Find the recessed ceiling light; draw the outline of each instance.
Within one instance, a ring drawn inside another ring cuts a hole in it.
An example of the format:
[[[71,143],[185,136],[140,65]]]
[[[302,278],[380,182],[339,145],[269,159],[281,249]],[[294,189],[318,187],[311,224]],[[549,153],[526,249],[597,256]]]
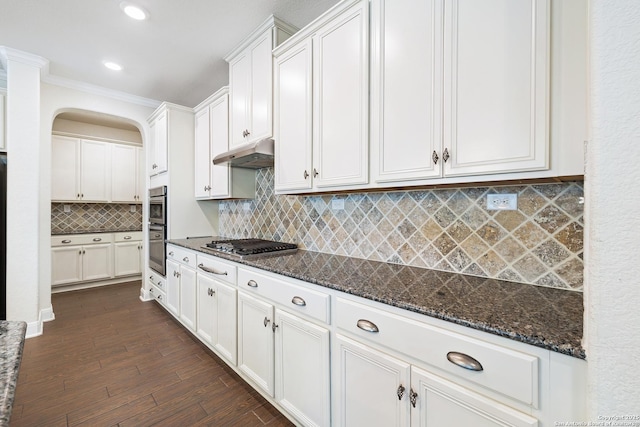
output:
[[[120,71],[122,70],[122,66],[114,62],[110,61],[104,61],[103,63],[105,67],[106,67],[111,70],[116,71]]]
[[[121,9],[130,17],[137,20],[146,20],[149,15],[147,11],[141,7],[127,2],[122,2],[120,5]]]

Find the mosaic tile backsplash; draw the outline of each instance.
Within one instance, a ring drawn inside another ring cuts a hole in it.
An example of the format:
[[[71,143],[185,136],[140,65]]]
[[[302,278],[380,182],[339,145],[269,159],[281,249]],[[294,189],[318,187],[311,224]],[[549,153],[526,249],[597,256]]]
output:
[[[226,201],[219,205],[219,235],[231,238],[256,237],[297,243],[299,247],[306,250],[468,274],[505,280],[581,291],[583,280],[583,182],[572,182],[532,185],[384,192],[335,195],[301,196],[275,195],[273,168],[259,169],[257,176],[256,198],[252,200]],[[511,211],[489,211],[486,207],[486,194],[515,192],[518,196],[518,209]],[[333,199],[344,199],[344,209],[332,209]]]
[[[142,229],[142,204],[133,205],[125,204],[91,203],[51,203],[51,234],[67,234],[101,232],[112,231],[133,231]],[[72,210],[68,213],[64,213],[64,205],[69,205]],[[136,206],[136,212],[130,212],[130,206]]]

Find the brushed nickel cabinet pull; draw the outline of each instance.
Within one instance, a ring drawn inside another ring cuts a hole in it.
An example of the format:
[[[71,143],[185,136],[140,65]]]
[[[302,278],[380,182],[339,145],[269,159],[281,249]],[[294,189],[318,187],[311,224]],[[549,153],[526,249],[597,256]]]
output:
[[[227,275],[227,272],[214,269],[207,267],[205,267],[203,263],[199,263],[201,264],[198,264],[198,268],[208,273],[219,275]]]
[[[365,331],[375,333],[379,332],[379,330],[377,326],[372,322],[368,320],[363,319],[359,319],[357,322],[357,327]]]
[[[279,325],[275,324],[275,321],[272,325],[272,331],[274,334]]]
[[[184,262],[188,263],[189,262],[189,258],[188,257],[184,257],[183,260]]]
[[[309,177],[309,175],[307,171],[305,169],[304,172],[303,176],[305,180]]]
[[[265,317],[263,323],[265,328],[266,326],[267,328],[267,325],[271,322],[269,318]]]
[[[66,244],[71,243],[71,240],[67,239],[63,240],[62,239],[61,243]]]
[[[404,396],[405,387],[403,385],[399,385],[398,389],[397,390],[397,395],[399,400],[402,400],[403,394]]]
[[[472,357],[463,353],[455,352],[448,352],[447,355],[447,359],[452,363],[462,368],[474,371],[484,371],[481,363]]]
[[[124,236],[123,240],[124,239],[125,240],[129,240],[133,237],[129,236]]]
[[[418,394],[411,388],[410,391],[409,396],[411,405],[415,408],[416,406]]]
[[[443,161],[446,163],[450,157],[449,153],[447,148],[446,147],[443,153]]]
[[[434,150],[432,154],[432,159],[434,164],[438,164],[437,163],[439,159],[439,157],[436,151]]]
[[[95,242],[99,242],[103,240],[100,238],[93,238],[94,243]]]
[[[172,251],[167,254],[170,256],[174,256],[174,252]]]
[[[302,298],[298,296],[294,296],[291,301],[294,305],[301,306],[306,306],[306,301]]]
[[[315,167],[313,170],[313,176],[314,178],[318,176],[319,172],[318,172]]]
[[[258,283],[257,282],[253,280],[249,280],[247,283],[247,286],[256,288],[258,287]]]

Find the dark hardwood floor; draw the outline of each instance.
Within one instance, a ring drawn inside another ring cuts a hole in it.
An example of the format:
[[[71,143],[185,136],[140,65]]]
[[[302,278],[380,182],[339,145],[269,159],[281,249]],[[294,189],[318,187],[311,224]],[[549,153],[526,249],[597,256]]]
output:
[[[11,421],[11,426],[212,426],[289,426],[290,422],[209,350],[192,336],[155,302],[140,302],[139,297],[140,281],[54,295],[52,299],[56,320],[44,324],[44,335],[26,340]]]

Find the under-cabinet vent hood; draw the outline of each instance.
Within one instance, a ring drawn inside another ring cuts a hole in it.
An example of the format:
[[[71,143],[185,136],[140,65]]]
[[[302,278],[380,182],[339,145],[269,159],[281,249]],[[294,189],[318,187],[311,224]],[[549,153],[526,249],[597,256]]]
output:
[[[253,169],[258,169],[266,167],[270,167],[274,165],[274,140],[270,138],[266,138],[253,143],[247,144],[218,155],[213,160],[214,165],[229,163],[233,167],[237,167]]]

